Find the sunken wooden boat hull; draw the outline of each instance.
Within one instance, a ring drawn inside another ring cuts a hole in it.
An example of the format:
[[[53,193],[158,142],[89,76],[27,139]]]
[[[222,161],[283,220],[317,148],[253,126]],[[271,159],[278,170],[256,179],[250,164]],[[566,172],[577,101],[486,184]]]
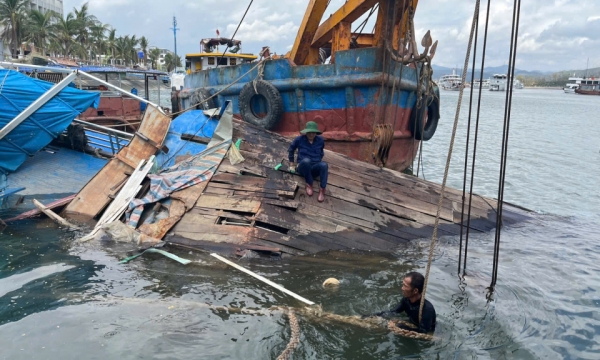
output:
[[[282,136],[256,127],[242,121],[235,121],[233,139],[243,138],[240,150],[246,161],[232,166],[227,158],[223,161],[218,170],[209,182],[195,185],[204,189],[194,206],[190,208],[164,239],[170,244],[240,255],[246,250],[277,252],[299,255],[336,250],[391,251],[408,240],[431,237],[439,197],[440,185],[394,171],[377,167],[327,150],[324,160],[328,162],[330,175],[325,202],[318,203],[316,193],[311,198],[305,194],[303,178],[285,171],[276,171],[272,168],[286,158],[289,140]],[[441,215],[439,236],[460,234],[461,203],[462,193],[454,189],[447,188]],[[471,231],[485,232],[495,228],[496,200],[478,197],[473,198],[472,218],[470,223]],[[526,212],[506,204],[503,211],[504,225],[529,218]]]

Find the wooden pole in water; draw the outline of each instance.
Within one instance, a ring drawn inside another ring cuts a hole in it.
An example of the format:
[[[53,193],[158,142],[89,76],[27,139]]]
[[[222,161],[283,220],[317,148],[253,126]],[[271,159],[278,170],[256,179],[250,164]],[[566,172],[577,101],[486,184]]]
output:
[[[297,294],[265,278],[226,259],[212,252],[210,255],[227,264],[249,275],[254,277],[275,288],[303,302],[309,305],[314,305],[315,303],[309,300],[304,298]]]

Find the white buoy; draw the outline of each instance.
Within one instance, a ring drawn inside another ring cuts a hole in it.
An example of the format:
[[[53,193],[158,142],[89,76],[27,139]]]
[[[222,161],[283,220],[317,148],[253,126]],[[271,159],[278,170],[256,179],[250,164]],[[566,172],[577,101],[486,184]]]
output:
[[[324,287],[328,287],[339,286],[340,283],[339,280],[338,280],[334,278],[329,278],[325,280],[322,286]]]

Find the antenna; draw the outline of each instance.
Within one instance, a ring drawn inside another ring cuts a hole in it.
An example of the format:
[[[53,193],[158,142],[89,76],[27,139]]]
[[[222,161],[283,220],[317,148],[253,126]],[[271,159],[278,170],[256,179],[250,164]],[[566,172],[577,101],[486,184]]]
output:
[[[169,28],[172,30],[173,30],[174,36],[174,50],[175,60],[175,64],[177,64],[177,45],[176,36],[177,30],[179,30],[181,29],[177,28],[177,21],[175,16],[173,16],[173,28]],[[177,66],[174,67],[177,68]]]

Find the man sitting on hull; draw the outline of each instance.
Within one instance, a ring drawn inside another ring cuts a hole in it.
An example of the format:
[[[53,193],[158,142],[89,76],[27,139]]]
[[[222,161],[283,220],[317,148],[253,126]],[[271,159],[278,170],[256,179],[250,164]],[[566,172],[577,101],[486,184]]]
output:
[[[318,197],[318,202],[323,202],[325,198],[325,193],[328,175],[328,167],[327,163],[322,161],[324,154],[324,140],[322,136],[317,136],[323,133],[318,129],[318,125],[315,122],[311,121],[306,123],[306,128],[300,132],[304,134],[295,138],[288,149],[289,155],[290,169],[293,170],[295,165],[294,158],[296,149],[298,149],[297,164],[296,171],[305,178],[306,184],[306,193],[309,197],[313,195],[313,181],[314,177],[320,177],[320,189]]]

